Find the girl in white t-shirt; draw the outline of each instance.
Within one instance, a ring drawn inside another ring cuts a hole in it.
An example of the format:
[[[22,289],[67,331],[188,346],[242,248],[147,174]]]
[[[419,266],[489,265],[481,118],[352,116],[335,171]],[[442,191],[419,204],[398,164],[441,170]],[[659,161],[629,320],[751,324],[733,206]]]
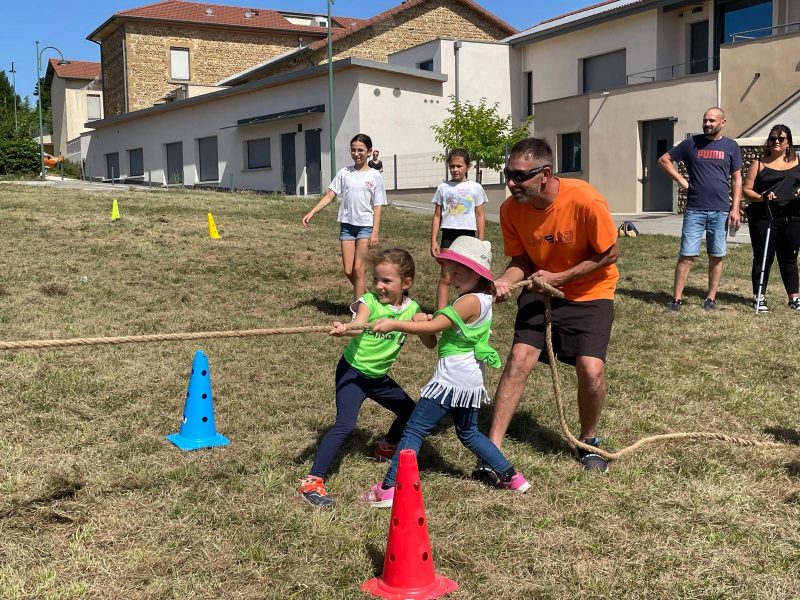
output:
[[[365,265],[368,248],[378,245],[381,214],[381,207],[387,204],[384,182],[380,172],[369,167],[368,161],[372,145],[370,137],[364,134],[358,134],[350,141],[350,151],[354,166],[341,169],[331,183],[328,191],[312,209],[302,219],[303,226],[307,228],[312,217],[339,196],[341,200],[338,216],[343,266],[344,273],[353,286],[356,301],[366,292],[365,273]]]
[[[456,238],[466,235],[483,240],[485,227],[484,204],[489,201],[481,184],[466,179],[471,161],[467,151],[456,147],[449,152],[446,159],[451,179],[438,186],[431,203],[436,205],[432,223],[431,240],[431,255],[438,260],[441,251],[448,248]],[[450,277],[443,264],[437,289],[437,310],[449,305]],[[440,228],[442,233],[441,242],[437,241]]]

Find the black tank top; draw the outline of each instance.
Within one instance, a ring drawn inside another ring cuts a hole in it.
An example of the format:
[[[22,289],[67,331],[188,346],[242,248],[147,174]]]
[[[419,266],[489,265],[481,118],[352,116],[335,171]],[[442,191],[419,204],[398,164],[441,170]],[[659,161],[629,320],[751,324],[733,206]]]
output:
[[[774,205],[786,207],[791,203],[796,203],[800,206],[800,199],[795,198],[795,191],[800,185],[800,163],[789,169],[781,171],[765,166],[757,172],[753,188],[757,193],[761,194],[771,191],[775,193],[776,198],[773,202]]]

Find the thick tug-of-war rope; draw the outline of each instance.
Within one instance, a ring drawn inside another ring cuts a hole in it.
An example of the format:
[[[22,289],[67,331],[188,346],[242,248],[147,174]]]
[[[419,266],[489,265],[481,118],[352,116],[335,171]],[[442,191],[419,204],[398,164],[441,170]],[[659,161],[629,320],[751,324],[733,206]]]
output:
[[[645,445],[672,440],[715,440],[746,447],[785,448],[789,445],[777,442],[734,437],[714,432],[681,432],[662,434],[642,438],[633,444],[615,452],[611,452],[584,443],[572,434],[567,423],[555,355],[552,344],[552,320],[551,297],[564,298],[563,293],[537,277],[532,277],[509,286],[509,292],[533,284],[543,292],[546,322],[545,339],[560,426],[562,433],[570,445],[596,454],[608,460],[615,460],[636,452]],[[7,350],[41,349],[86,346],[211,339],[237,338],[310,333],[328,333],[332,327],[328,325],[244,330],[154,334],[109,337],[14,341],[0,342],[0,351]],[[369,327],[356,324],[347,324],[347,330],[361,330]]]

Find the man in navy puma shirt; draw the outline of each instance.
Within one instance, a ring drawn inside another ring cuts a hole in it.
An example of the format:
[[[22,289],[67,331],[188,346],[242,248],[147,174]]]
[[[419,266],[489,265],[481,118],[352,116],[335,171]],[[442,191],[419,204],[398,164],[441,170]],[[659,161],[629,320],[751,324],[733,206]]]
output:
[[[723,259],[726,254],[726,229],[738,230],[740,223],[740,205],[742,190],[742,161],[740,149],[736,142],[720,135],[725,123],[725,114],[718,106],[707,109],[703,117],[703,134],[688,138],[660,157],[658,165],[687,192],[679,256],[675,271],[673,299],[667,310],[678,313],[683,303],[682,295],[692,263],[699,254],[702,238],[705,232],[709,259],[708,280],[708,289],[703,307],[708,313],[717,311],[716,297],[721,277]],[[673,162],[684,162],[689,178],[688,182],[678,171]]]

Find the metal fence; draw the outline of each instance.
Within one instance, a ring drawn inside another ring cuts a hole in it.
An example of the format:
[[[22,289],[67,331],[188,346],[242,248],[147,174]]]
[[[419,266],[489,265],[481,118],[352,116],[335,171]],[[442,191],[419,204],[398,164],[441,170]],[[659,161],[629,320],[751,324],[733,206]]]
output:
[[[382,157],[384,170],[383,176],[387,190],[401,190],[427,188],[434,188],[450,178],[445,161],[435,159],[445,154],[445,150],[431,150],[431,151],[413,154],[396,155],[386,155]],[[483,168],[481,174],[481,184],[497,184],[504,183],[502,172]],[[473,165],[469,173],[469,179],[477,179]]]
[[[81,164],[82,159],[81,138],[79,137],[74,139],[67,142],[66,149],[66,160],[74,163]]]

